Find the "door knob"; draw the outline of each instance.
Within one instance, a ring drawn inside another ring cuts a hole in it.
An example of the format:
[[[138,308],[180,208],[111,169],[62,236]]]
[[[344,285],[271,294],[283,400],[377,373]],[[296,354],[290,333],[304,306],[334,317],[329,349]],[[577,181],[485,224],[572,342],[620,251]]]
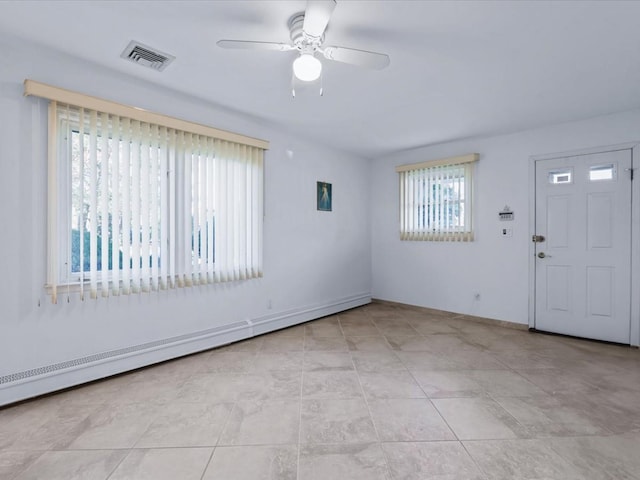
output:
[[[540,252],[537,254],[538,258],[539,258],[543,259],[541,258],[551,257],[550,255],[546,255],[544,252]]]

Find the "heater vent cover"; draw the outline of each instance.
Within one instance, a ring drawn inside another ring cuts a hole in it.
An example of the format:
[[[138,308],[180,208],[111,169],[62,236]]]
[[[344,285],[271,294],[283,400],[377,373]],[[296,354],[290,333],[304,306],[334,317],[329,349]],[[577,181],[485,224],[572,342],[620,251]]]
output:
[[[135,41],[131,41],[124,50],[121,55],[121,57],[132,62],[152,69],[158,71],[163,71],[176,57],[162,52],[158,50]]]

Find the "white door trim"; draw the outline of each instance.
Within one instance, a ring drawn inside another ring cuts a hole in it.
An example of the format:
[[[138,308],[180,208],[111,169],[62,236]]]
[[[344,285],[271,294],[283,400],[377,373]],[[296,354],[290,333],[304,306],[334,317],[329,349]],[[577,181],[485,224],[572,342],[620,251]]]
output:
[[[632,187],[632,198],[631,213],[632,217],[631,234],[631,310],[630,333],[630,345],[635,346],[640,346],[640,167],[640,143],[634,142],[606,146],[539,155],[530,156],[529,169],[529,269],[528,324],[529,328],[535,328],[535,246],[531,239],[535,233],[535,205],[536,195],[535,174],[537,161],[573,156],[607,152],[621,150],[632,150],[632,169],[638,169]]]

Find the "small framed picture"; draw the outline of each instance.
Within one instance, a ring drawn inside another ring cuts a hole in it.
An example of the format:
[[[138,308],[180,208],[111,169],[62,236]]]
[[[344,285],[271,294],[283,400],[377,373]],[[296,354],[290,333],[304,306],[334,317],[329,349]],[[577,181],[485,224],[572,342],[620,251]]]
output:
[[[322,211],[332,211],[332,184],[330,183],[318,181],[317,184],[317,210]]]

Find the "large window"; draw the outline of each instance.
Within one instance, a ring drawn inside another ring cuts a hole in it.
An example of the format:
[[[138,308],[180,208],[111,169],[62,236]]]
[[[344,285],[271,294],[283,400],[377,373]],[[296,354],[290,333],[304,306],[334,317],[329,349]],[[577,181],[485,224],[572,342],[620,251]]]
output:
[[[397,167],[400,183],[400,236],[402,240],[457,241],[473,241],[472,207],[473,167],[478,158],[477,153],[463,156],[411,165],[405,165]]]
[[[201,284],[247,279],[262,276],[263,148],[207,135],[206,127],[198,126],[204,133],[186,130],[122,115],[51,100],[49,116],[49,284],[55,301],[59,286],[72,286],[83,294],[87,290],[91,297],[125,294]]]

